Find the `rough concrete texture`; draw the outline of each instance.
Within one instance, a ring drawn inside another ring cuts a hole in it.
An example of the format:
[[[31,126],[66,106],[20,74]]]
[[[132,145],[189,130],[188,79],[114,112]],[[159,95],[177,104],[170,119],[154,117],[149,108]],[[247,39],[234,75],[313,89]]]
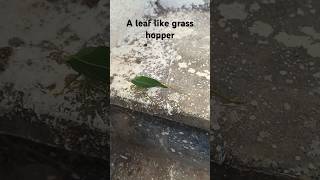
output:
[[[105,167],[110,163],[99,158],[95,158],[62,149],[50,147],[45,145],[36,143],[29,140],[16,138],[6,135],[0,135],[0,179],[3,180],[72,180],[105,180],[109,179],[109,170]]]
[[[197,127],[209,129],[210,95],[209,49],[210,34],[209,27],[210,20],[209,15],[208,4],[204,1],[191,0],[183,2],[157,1],[140,1],[124,2],[115,0],[111,2],[111,66],[110,71],[111,81],[111,103],[113,104],[163,117]],[[173,21],[194,21],[194,27],[180,27],[176,28],[166,27],[126,27],[128,19],[134,20],[145,20],[149,18],[172,22]],[[129,81],[138,75],[144,75],[156,79],[169,86],[169,89],[153,88],[146,90],[138,89]],[[175,33],[174,38],[162,40],[149,39],[145,38],[145,31],[161,33]],[[182,7],[187,8],[182,11]]]
[[[134,111],[129,111],[120,107],[111,106],[110,113],[111,129],[111,147],[110,151],[111,157],[111,169],[112,179],[172,179],[176,180],[183,179],[200,179],[202,180],[209,179],[209,135],[207,131],[185,126],[181,124],[142,113]]]
[[[204,168],[196,164],[184,161],[183,159],[179,159],[173,158],[164,153],[153,148],[145,148],[140,146],[134,145],[130,145],[119,142],[114,147],[113,145],[111,151],[113,148],[117,150],[111,156],[111,179],[116,180],[128,179],[129,180],[133,179],[148,180],[152,179],[153,180],[210,180],[209,170],[208,168]]]
[[[165,153],[174,155],[179,158],[197,164],[207,167],[209,166],[209,134],[207,131],[186,126],[182,124],[145,114],[134,111],[127,110],[120,107],[112,106],[110,110],[111,132],[111,141],[112,145],[116,144],[119,141],[114,139],[121,139],[129,144],[138,144],[146,148],[154,148]]]
[[[240,165],[260,169],[274,173],[282,173],[307,179],[320,179],[320,172],[320,133],[319,129],[320,105],[319,79],[320,69],[320,45],[319,40],[320,26],[319,22],[320,8],[320,1],[314,0],[264,0],[260,1],[248,0],[218,0],[213,2],[213,20],[212,24],[213,32],[213,40],[211,45],[214,52],[211,57],[213,65],[211,71],[214,77],[212,86],[218,91],[229,97],[240,97],[244,103],[237,105],[228,103],[216,96],[213,101],[213,120],[211,128],[212,138],[212,155],[215,161],[224,161],[236,166]]]
[[[34,0],[24,1],[14,0],[12,1],[0,1],[0,8],[1,19],[0,32],[1,36],[0,43],[0,105],[1,133],[10,133],[30,138],[42,138],[38,133],[38,137],[30,136],[38,128],[26,128],[38,123],[45,124],[47,128],[43,131],[38,129],[44,135],[51,127],[53,131],[48,133],[52,141],[65,143],[66,148],[71,143],[80,143],[90,136],[76,131],[69,131],[69,125],[90,129],[105,134],[107,127],[105,108],[107,101],[104,93],[98,91],[82,77],[75,83],[60,94],[55,94],[64,88],[77,73],[65,64],[65,55],[76,53],[82,47],[88,45],[107,45],[108,37],[107,25],[108,13],[108,4],[103,1],[92,1],[88,0],[76,1],[50,1]],[[61,140],[53,134],[60,132]]]

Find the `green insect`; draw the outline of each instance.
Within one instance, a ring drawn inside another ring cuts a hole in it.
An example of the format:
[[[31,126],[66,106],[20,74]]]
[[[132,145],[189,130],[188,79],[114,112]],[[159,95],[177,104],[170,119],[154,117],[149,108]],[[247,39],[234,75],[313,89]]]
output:
[[[73,79],[69,80],[62,90],[54,93],[55,96],[63,94],[65,90],[70,88],[71,85],[75,85],[77,83],[87,91],[91,86],[102,91],[106,91],[98,87],[100,86],[104,87],[106,85],[108,77],[109,57],[110,53],[109,52],[109,47],[103,46],[96,47],[87,47],[80,50],[75,54],[67,56],[66,63],[70,66],[78,73]],[[85,77],[81,84],[78,80],[78,79],[81,76]]]
[[[143,76],[136,76],[135,78],[130,81],[135,85],[140,88],[149,88],[156,87],[167,88],[169,87],[163,84],[157,80],[149,77]]]

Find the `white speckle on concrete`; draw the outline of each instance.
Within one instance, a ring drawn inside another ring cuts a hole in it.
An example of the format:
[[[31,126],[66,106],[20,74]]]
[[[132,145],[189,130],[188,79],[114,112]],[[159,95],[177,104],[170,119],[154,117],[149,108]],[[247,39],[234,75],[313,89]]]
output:
[[[168,95],[168,99],[171,101],[173,101],[177,103],[180,101],[181,95],[179,93],[175,92],[176,93],[172,93]]]
[[[318,43],[315,41],[313,41],[311,36],[292,35],[290,35],[285,32],[279,32],[274,38],[278,41],[289,47],[302,47],[306,49],[308,54],[313,57],[320,57],[320,53],[319,49],[320,47],[320,43]],[[319,36],[316,34],[309,34],[317,37]],[[306,31],[309,33],[311,32]]]
[[[123,156],[125,155],[120,155],[121,158],[127,160],[129,158],[125,156]]]
[[[257,106],[258,104],[259,103],[255,100],[252,100],[250,104],[254,106]]]
[[[314,39],[318,39],[319,41],[320,37],[320,33],[316,32],[314,28],[315,27],[309,26],[305,26],[300,28],[301,32],[305,33],[305,34],[310,36]]]
[[[159,0],[159,3],[162,7],[172,9],[187,8],[191,8],[193,6],[200,6],[205,4],[207,2],[203,0]]]
[[[304,15],[304,11],[300,8],[297,9],[297,14],[303,16]]]
[[[255,2],[249,6],[251,7],[249,8],[251,12],[258,11],[260,9],[260,5],[256,2]]]
[[[320,72],[318,72],[312,75],[314,76],[312,77],[320,79]]]
[[[308,166],[309,169],[313,170],[317,169],[316,168],[313,163],[309,163]]]
[[[310,12],[310,13],[315,14],[316,12],[316,10],[315,9],[311,9]]]
[[[235,3],[227,4],[221,4],[218,6],[218,10],[219,10],[221,15],[226,19],[235,19],[242,20],[246,19],[248,14],[245,10],[245,5],[243,4],[237,3],[239,2],[233,2]]]
[[[287,84],[292,84],[294,81],[291,79],[287,79],[285,80]]]
[[[284,109],[286,110],[290,110],[291,108],[290,104],[288,103],[284,103]]]
[[[288,15],[290,16],[288,17],[292,18],[296,17],[296,14],[292,13]]]
[[[307,48],[307,52],[313,57],[320,57],[320,50],[319,52],[320,47],[320,43],[312,43],[314,44],[310,44]]]
[[[304,47],[308,46],[311,42],[311,40],[308,36],[304,36],[290,35],[285,32],[279,32],[275,37],[276,40],[283,43],[284,44],[289,47]]]
[[[261,131],[260,130],[259,135],[261,138],[265,138],[270,136],[270,133],[265,131]]]
[[[169,132],[164,132],[166,131],[162,132],[161,131],[161,135],[165,136],[163,135],[169,135]]]
[[[257,34],[264,37],[268,37],[273,31],[273,29],[271,25],[261,21],[255,21],[251,27],[249,27],[249,31],[253,34]]]
[[[180,63],[178,63],[179,68],[187,68],[189,66],[184,62]]]
[[[196,69],[191,68],[190,69],[189,67],[188,72],[193,73],[197,72],[194,70]]]
[[[256,120],[256,116],[254,115],[250,115],[249,119],[252,120]]]
[[[264,80],[271,81],[272,81],[272,75],[266,75],[265,77],[264,75]]]
[[[286,75],[287,73],[287,71],[281,70],[279,73],[282,75]]]
[[[125,28],[126,22],[130,19],[139,19],[144,16],[144,10],[148,3],[145,1],[137,0],[139,1],[124,1],[118,0],[120,1],[112,0],[114,1],[110,1],[111,10],[110,15],[110,24],[112,24],[112,26],[110,26],[110,32],[118,32],[116,33],[112,33],[112,35],[110,39],[110,45],[113,46],[117,45],[123,38],[126,34],[126,32],[128,28]],[[117,13],[112,12],[113,9],[117,9]],[[120,23],[113,23],[115,22],[122,22]]]
[[[262,0],[262,3],[267,4],[271,4],[275,3],[275,0]]]
[[[310,157],[315,157],[320,156],[320,141],[316,139],[317,140],[312,140],[312,142],[310,146],[311,150],[306,154]]]
[[[210,74],[207,72],[196,72],[196,76],[197,75],[201,77],[204,77],[209,80],[210,80]]]
[[[174,177],[174,172],[173,168],[174,170],[173,166],[174,168],[173,164],[170,168],[169,177],[170,175],[170,180],[175,180]]]

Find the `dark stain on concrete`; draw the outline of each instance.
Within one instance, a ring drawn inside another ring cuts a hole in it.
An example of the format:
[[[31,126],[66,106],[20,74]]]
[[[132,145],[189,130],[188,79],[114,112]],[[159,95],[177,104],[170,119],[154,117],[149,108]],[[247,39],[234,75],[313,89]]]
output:
[[[13,52],[13,49],[10,47],[4,47],[0,48],[0,72],[5,70],[6,67],[8,63],[9,59]]]

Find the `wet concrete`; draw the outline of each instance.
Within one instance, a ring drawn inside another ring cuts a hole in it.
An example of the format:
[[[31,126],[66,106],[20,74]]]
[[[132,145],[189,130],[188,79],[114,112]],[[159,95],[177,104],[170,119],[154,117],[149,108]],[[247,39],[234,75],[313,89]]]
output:
[[[319,42],[318,35],[320,31],[319,18],[320,5],[318,0],[291,1],[281,0],[246,1],[240,0],[229,0],[221,1],[213,1],[213,40],[211,45],[214,52],[211,57],[213,64],[211,71],[214,77],[213,86],[217,91],[229,97],[237,97],[243,100],[243,104],[231,104],[218,97],[213,98],[213,117],[211,126],[212,138],[212,157],[217,162],[228,162],[235,166],[244,166],[275,173],[282,173],[307,179],[316,179],[320,176],[319,171],[319,119],[320,111],[319,80],[318,75],[320,71],[319,56]]]

